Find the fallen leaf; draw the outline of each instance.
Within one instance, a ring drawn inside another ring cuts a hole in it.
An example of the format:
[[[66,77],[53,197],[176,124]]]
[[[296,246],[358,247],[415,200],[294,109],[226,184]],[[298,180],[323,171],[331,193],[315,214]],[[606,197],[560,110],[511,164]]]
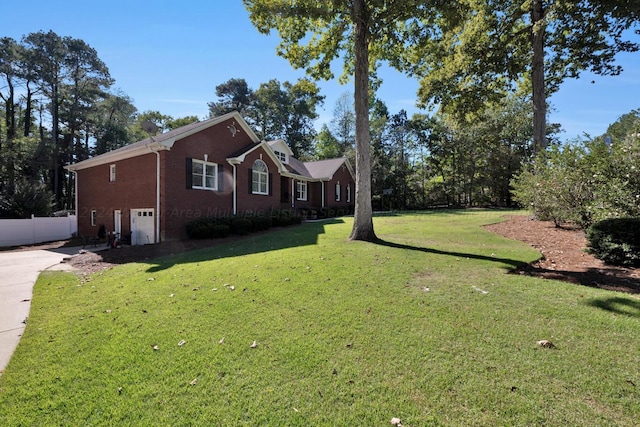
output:
[[[473,284],[472,288],[477,291],[483,294],[487,294],[490,292],[481,289],[477,287],[474,285]]]
[[[257,346],[257,341],[254,340],[251,346],[251,348],[256,348]]]
[[[391,420],[391,424],[394,425],[401,427],[402,427],[401,420],[399,418],[395,417],[394,416]]]
[[[222,338],[218,341],[218,344],[223,344],[225,338],[224,337]]]
[[[153,281],[156,279],[153,277],[151,277],[146,280],[148,281]]]
[[[158,345],[154,345],[153,344],[152,349],[155,351],[159,350],[159,346]]]
[[[191,386],[196,385],[197,381],[197,378],[193,379],[190,383]]]
[[[122,394],[123,388],[124,387],[118,387],[118,394]]]
[[[553,349],[557,348],[551,341],[547,340],[539,340],[538,342],[537,340],[537,345],[541,347]]]
[[[181,340],[178,342],[178,346],[182,346],[187,342],[184,340],[185,339]]]
[[[293,408],[294,412],[298,413],[300,411],[294,407]]]
[[[174,294],[173,293],[168,296],[172,298],[174,297]]]
[[[230,290],[233,290],[231,291],[235,290],[235,286],[231,285],[233,286],[230,286]]]

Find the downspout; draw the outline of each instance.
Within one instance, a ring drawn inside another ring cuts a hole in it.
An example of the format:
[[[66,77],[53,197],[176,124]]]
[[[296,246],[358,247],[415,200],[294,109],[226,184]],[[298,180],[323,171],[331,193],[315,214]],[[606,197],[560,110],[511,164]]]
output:
[[[159,243],[160,239],[160,186],[160,153],[156,150],[147,145],[147,148],[152,152],[156,154],[156,211],[155,220],[156,224],[155,237],[155,243]]]
[[[322,208],[325,208],[325,181],[321,181],[321,185],[322,193],[321,191],[322,196],[321,205]]]
[[[292,178],[291,181],[291,204],[292,210],[295,206],[295,202],[296,194],[294,190],[295,190],[295,179]]]
[[[79,235],[78,222],[78,199],[79,201],[78,194],[78,176],[77,171],[73,170],[70,171],[74,174],[74,209],[76,220],[76,234]]]
[[[237,215],[237,174],[236,165],[232,163],[233,177],[233,187],[232,185],[233,191],[233,216]]]

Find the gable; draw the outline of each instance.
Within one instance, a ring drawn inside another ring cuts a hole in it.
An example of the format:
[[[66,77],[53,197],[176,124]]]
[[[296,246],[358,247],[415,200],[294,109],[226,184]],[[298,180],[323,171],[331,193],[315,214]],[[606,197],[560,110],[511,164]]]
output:
[[[231,140],[236,140],[244,139],[244,145],[248,142],[258,143],[259,139],[239,113],[235,111],[221,116],[190,124],[159,135],[153,136],[126,146],[65,167],[67,170],[74,171],[139,156],[153,152],[167,151],[172,149],[176,142],[196,135],[216,126],[220,127],[230,136]]]

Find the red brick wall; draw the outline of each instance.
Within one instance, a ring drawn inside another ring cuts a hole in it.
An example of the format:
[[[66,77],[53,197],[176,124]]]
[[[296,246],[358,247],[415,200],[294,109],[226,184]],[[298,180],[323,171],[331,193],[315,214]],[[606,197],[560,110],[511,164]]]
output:
[[[166,239],[186,238],[186,224],[196,218],[228,216],[233,214],[233,168],[226,160],[230,155],[254,144],[249,136],[240,130],[233,138],[227,127],[232,121],[228,121],[209,128],[176,142],[169,152],[162,152],[162,189],[161,238]],[[237,211],[240,215],[246,211],[257,212],[280,208],[280,179],[276,166],[263,149],[260,148],[247,155],[243,163],[236,166],[237,180]],[[208,162],[217,163],[224,173],[221,191],[216,191],[197,189],[187,189],[186,158],[203,160],[206,153]],[[267,165],[271,180],[271,194],[266,196],[249,194],[248,170],[260,156]]]
[[[260,148],[247,155],[243,163],[236,166],[237,170],[237,203],[238,213],[265,213],[273,209],[277,210],[281,206],[280,202],[281,196],[281,181],[276,164],[271,159],[262,148]],[[269,175],[269,195],[253,194],[249,191],[250,182],[249,175],[249,169],[251,169],[254,161],[261,158],[267,166]]]
[[[90,238],[97,235],[100,224],[104,224],[108,231],[114,230],[114,210],[122,210],[122,230],[124,234],[130,231],[130,209],[141,208],[155,208],[156,204],[156,154],[150,153],[142,156],[77,171],[78,187],[78,201],[77,216],[79,233]],[[115,182],[110,182],[110,164],[116,164],[116,178]],[[96,211],[96,225],[92,227],[90,222],[92,209]]]
[[[161,173],[162,179],[161,204],[162,208],[161,223],[161,237],[166,240],[186,237],[186,224],[195,218],[232,215],[232,196],[233,184],[232,167],[226,161],[229,155],[253,144],[249,136],[240,129],[233,137],[227,127],[233,123],[229,120],[177,141],[170,151],[162,152],[162,162]],[[217,163],[224,173],[221,190],[217,191],[198,189],[187,189],[186,159],[190,158],[203,161],[206,153],[208,162]]]
[[[326,207],[345,207],[355,205],[355,183],[345,164],[335,172],[332,180],[325,184],[326,200]],[[336,184],[340,184],[340,201],[336,201]],[[351,201],[347,203],[347,186],[350,186],[351,190]]]

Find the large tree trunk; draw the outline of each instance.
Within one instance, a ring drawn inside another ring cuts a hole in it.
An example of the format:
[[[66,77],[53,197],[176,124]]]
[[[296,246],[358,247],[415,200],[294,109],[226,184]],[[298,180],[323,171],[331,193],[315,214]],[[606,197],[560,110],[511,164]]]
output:
[[[545,88],[544,65],[544,40],[546,24],[544,20],[544,11],[543,0],[533,0],[531,13],[532,29],[532,80],[533,94],[534,146],[534,152],[537,153],[546,148],[546,107]]]
[[[364,0],[353,0],[354,33],[355,73],[355,86],[354,90],[356,122],[356,190],[354,223],[350,239],[354,240],[373,241],[377,239],[374,231],[372,217],[371,190],[370,134],[368,93],[369,85],[369,60],[368,53],[369,37],[368,18]]]

